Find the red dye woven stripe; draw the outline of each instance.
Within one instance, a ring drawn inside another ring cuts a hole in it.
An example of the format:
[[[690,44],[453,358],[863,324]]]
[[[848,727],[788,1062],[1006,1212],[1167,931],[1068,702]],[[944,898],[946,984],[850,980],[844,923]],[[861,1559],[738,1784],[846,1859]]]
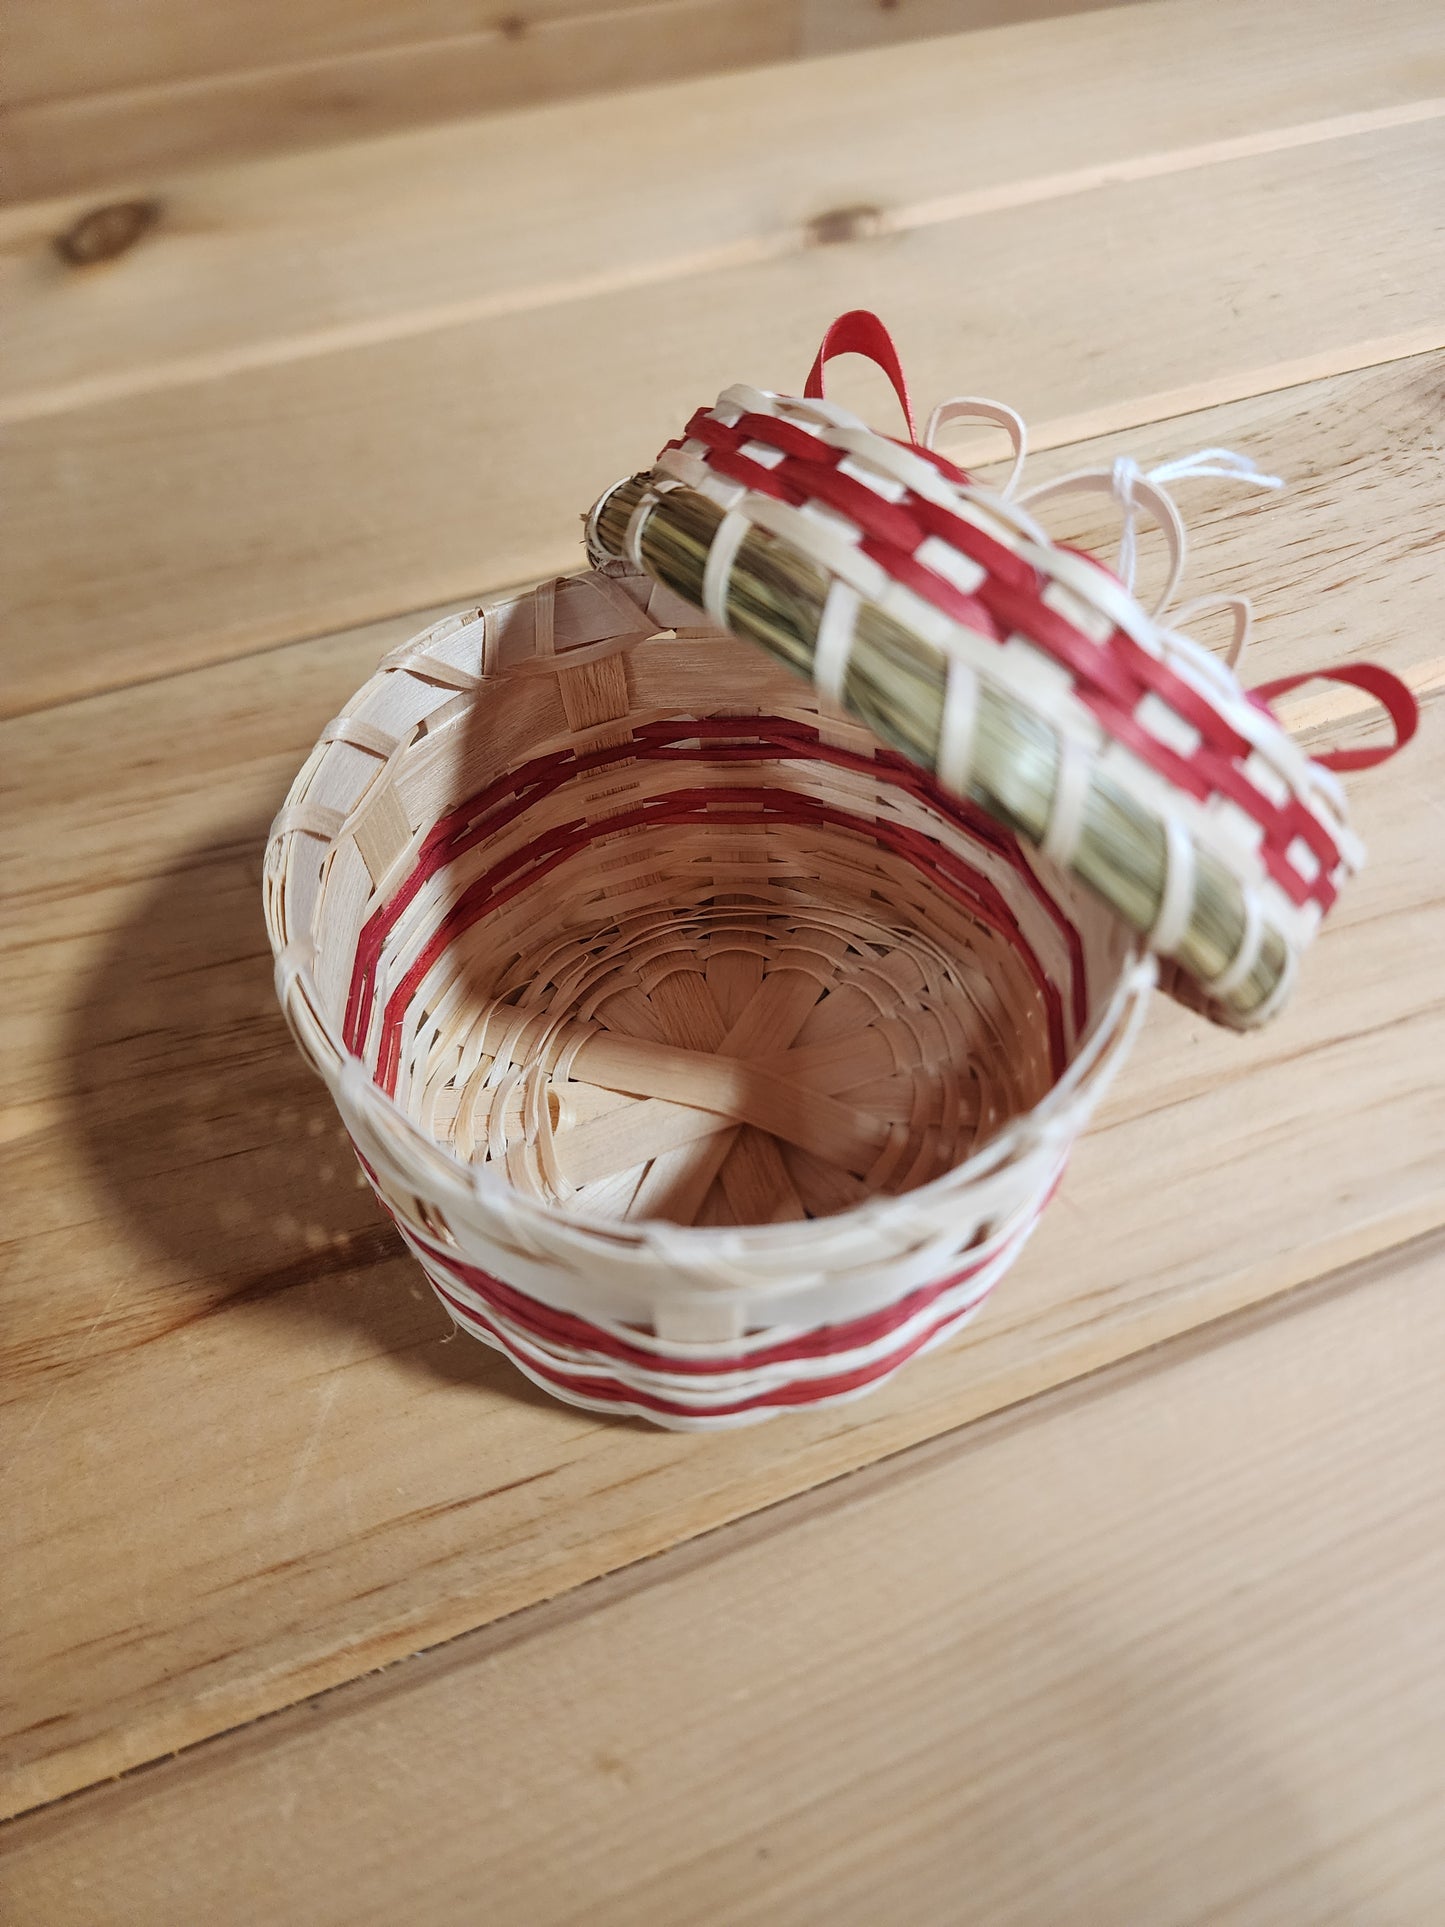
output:
[[[389,1093],[394,1092],[400,1064],[400,1040],[407,1010],[424,979],[454,941],[482,917],[498,909],[595,840],[637,827],[710,821],[719,825],[760,826],[771,820],[826,824],[870,839],[897,852],[953,900],[1011,944],[1044,1001],[1054,1075],[1061,1075],[1066,1059],[1059,995],[992,883],[963,867],[939,844],[901,826],[884,824],[774,790],[710,790],[678,791],[594,823],[582,822],[561,826],[509,856],[466,889],[432,933],[387,1004],[383,1015],[375,1082]]]
[[[430,877],[569,781],[621,760],[722,761],[719,738],[745,736],[735,760],[759,763],[809,758],[865,774],[886,773],[890,786],[909,791],[1010,864],[1061,934],[1070,958],[1071,1014],[1076,1035],[1087,1020],[1087,995],[1082,946],[1077,930],[1041,884],[1013,838],[974,805],[943,790],[934,777],[891,750],[868,757],[819,742],[815,727],[781,718],[710,718],[644,723],[623,743],[583,754],[552,753],[520,767],[440,819],[423,843],[416,865],[386,904],[370,918],[358,939],[343,1031],[348,1048],[359,1053],[371,1022],[377,967],[387,938]],[[428,946],[431,963],[459,931],[562,862],[586,841],[626,826],[621,816],[606,819],[590,833],[585,822],[569,823],[504,860],[469,888],[449,915],[445,941]],[[982,892],[990,913],[982,916],[1019,948],[1021,933],[993,885],[931,840],[889,825],[890,844],[933,876],[948,876],[950,893],[968,909],[984,914],[972,891]],[[652,806],[637,821],[695,820],[700,811],[721,821],[757,821],[786,814],[776,802],[760,816],[714,813],[705,806],[724,791],[676,792],[694,798],[694,808],[667,820]],[[1051,1045],[1063,1053],[1063,1036],[1057,1033],[1057,992],[1050,983],[1043,991],[1050,1019]],[[879,840],[877,825],[845,816],[842,825]],[[790,813],[799,818],[824,808],[794,797]],[[388,1007],[388,1030],[399,1026],[397,996]],[[744,790],[732,794],[774,800],[779,792]],[[394,1090],[395,1062],[387,1082],[378,1064],[377,1081]],[[1026,960],[1038,966],[1028,945],[1021,945]],[[499,892],[515,871],[512,888]]]
[[[1109,734],[1180,790],[1204,803],[1215,796],[1238,805],[1259,825],[1261,865],[1292,903],[1329,909],[1337,893],[1332,877],[1340,862],[1339,845],[1324,823],[1295,796],[1279,805],[1251,782],[1242,767],[1251,744],[1213,703],[1176,670],[1117,628],[1101,646],[1043,601],[1046,582],[1032,565],[963,517],[908,490],[895,502],[838,471],[838,451],[800,442],[797,424],[753,414],[731,427],[704,410],[695,415],[688,429],[710,467],[797,507],[810,499],[844,514],[859,530],[859,549],[897,581],[972,631],[997,642],[1019,634],[1069,671],[1080,700]],[[938,537],[986,571],[983,582],[967,594],[920,559],[917,552],[926,536]],[[1185,755],[1139,723],[1136,711],[1151,695],[1186,722],[1200,739]],[[739,454],[744,441],[777,449],[784,458],[773,467]],[[1299,842],[1311,852],[1318,866],[1314,876],[1304,876],[1288,853]]]
[[[460,935],[595,840],[638,827],[705,821],[751,827],[782,820],[829,825],[868,839],[903,856],[938,889],[1011,944],[1040,995],[1045,1009],[1053,1074],[1059,1077],[1068,1061],[1059,991],[1037,958],[997,888],[941,844],[905,826],[873,820],[776,789],[712,788],[675,791],[595,822],[580,821],[561,826],[502,859],[466,889],[433,931],[388,1001],[382,1019],[374,1081],[389,1094],[394,1093],[399,1070],[402,1031],[408,1007],[428,973]],[[364,965],[359,943],[349,1006],[370,1011],[370,998],[357,990],[357,977]],[[434,855],[429,874],[448,859]],[[363,1032],[348,1047],[358,1050]]]
[[[603,1329],[584,1318],[544,1304],[482,1270],[428,1244],[408,1227],[402,1226],[439,1294],[454,1308],[475,1314],[474,1308],[454,1295],[430,1270],[430,1263],[443,1265],[498,1314],[542,1343],[558,1343],[624,1363],[702,1380],[783,1364],[798,1363],[855,1351],[880,1342],[924,1312],[945,1293],[963,1284],[1006,1255],[1012,1256],[1025,1241],[1047,1199],[1031,1215],[988,1252],[936,1282],[917,1289],[880,1310],[854,1320],[819,1327],[764,1348],[704,1359],[665,1355]]]
[[[621,1380],[601,1372],[582,1378],[527,1357],[524,1367],[559,1389],[569,1389],[612,1404],[632,1403],[669,1416],[728,1416],[772,1406],[797,1406],[844,1394],[877,1382],[924,1348],[942,1329],[979,1309],[994,1287],[990,1283],[967,1307],[950,1309],[923,1330],[878,1360],[820,1379],[794,1381],[731,1404],[698,1406],[633,1390]],[[429,1256],[466,1275],[468,1284],[481,1295],[494,1297],[494,1319],[458,1298],[428,1270],[428,1278],[438,1295],[461,1322],[486,1335],[520,1366],[523,1359],[495,1317],[512,1316],[518,1324],[526,1321],[503,1309],[504,1303],[525,1307],[534,1334],[544,1340],[550,1331],[559,1339],[601,1351],[612,1337],[586,1320],[545,1306],[474,1267],[464,1267],[445,1254],[437,1253],[401,1218],[380,1187],[376,1172],[357,1148],[357,1159],[382,1205],[425,1265]],[[1065,1168],[1062,1162],[1049,1186],[1014,1235],[971,1271],[967,1268],[899,1302],[909,1305],[922,1296],[924,1305],[1008,1252],[1010,1262],[1057,1190]],[[894,1307],[868,1318],[817,1330],[835,1337],[869,1328],[874,1318],[891,1318]],[[833,1354],[843,1348],[829,1344],[822,1352],[797,1351],[796,1358]],[[669,1359],[663,1368],[686,1376],[691,1367]],[[636,1362],[652,1368],[660,1361],[638,1349]],[[749,1356],[747,1367],[773,1361],[769,1353]],[[612,1354],[621,1362],[631,1348],[621,1341],[622,1349]],[[807,1336],[786,1345],[806,1345]]]
[[[976,1311],[986,1299],[992,1285],[964,1311],[945,1313],[932,1325],[880,1359],[822,1378],[789,1381],[760,1393],[725,1404],[696,1405],[631,1388],[618,1379],[600,1372],[582,1376],[553,1367],[528,1356],[524,1362],[501,1328],[483,1314],[448,1297],[448,1303],[461,1322],[486,1335],[519,1366],[560,1390],[611,1405],[633,1406],[670,1417],[728,1417],[771,1408],[798,1407],[859,1391],[884,1379],[928,1345],[943,1329]],[[432,1280],[434,1287],[444,1299],[448,1295]]]

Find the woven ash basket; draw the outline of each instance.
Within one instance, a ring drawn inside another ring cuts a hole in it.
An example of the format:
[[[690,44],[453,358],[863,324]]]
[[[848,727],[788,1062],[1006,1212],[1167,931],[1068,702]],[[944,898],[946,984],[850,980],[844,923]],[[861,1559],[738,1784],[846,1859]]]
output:
[[[1011,810],[993,792],[1006,758],[975,688],[969,739],[984,753],[967,770],[958,763],[959,676],[934,689],[955,734],[944,756],[922,754],[903,717],[928,710],[930,644],[906,637],[917,673],[906,689],[860,682],[873,632],[856,589],[846,606],[864,646],[840,652],[823,613],[838,572],[808,546],[769,534],[761,579],[736,484],[720,508],[665,465],[610,495],[591,518],[594,569],[439,623],[393,654],[323,735],[271,831],[264,890],[281,1002],[303,1051],[327,1081],[373,1185],[455,1321],[567,1401],[684,1428],[714,1428],[859,1394],[961,1327],[1024,1244],[1138,1022],[1156,971],[1149,945],[1044,822],[1036,850],[1026,837],[1028,756],[1017,759]],[[792,673],[822,656],[822,691]],[[804,406],[766,397],[783,422]]]

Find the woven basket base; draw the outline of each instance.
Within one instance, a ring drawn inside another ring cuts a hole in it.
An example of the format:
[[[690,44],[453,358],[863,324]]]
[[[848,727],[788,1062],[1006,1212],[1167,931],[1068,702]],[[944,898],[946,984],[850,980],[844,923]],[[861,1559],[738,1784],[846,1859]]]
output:
[[[917,864],[850,830],[784,822],[747,828],[638,831],[579,853],[514,903],[502,933],[488,920],[453,947],[454,992],[444,1049],[428,1048],[429,1071],[411,1079],[406,1106],[431,1134],[469,1161],[492,1158],[520,1189],[597,1214],[709,1225],[765,1223],[837,1213],[877,1191],[907,1191],[962,1162],[977,1144],[1041,1096],[1051,1080],[1044,1026],[1027,1021],[1038,998],[1017,957],[985,927],[973,927],[948,903],[931,905],[936,935],[908,899],[926,885]],[[562,903],[566,916],[549,924],[548,905]]]

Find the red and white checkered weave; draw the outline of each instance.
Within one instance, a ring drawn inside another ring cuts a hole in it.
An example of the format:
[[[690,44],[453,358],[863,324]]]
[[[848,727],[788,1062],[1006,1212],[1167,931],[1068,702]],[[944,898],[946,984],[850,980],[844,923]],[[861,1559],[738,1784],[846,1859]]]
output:
[[[654,474],[661,488],[681,484],[701,492],[726,512],[709,558],[704,601],[711,617],[725,627],[728,569],[748,528],[766,529],[827,574],[832,584],[818,638],[816,681],[833,697],[842,693],[853,614],[864,599],[948,656],[951,677],[984,678],[1045,721],[1061,744],[1061,774],[1043,849],[1067,866],[1078,841],[1087,771],[1096,766],[1161,824],[1168,843],[1168,880],[1148,943],[1168,957],[1189,919],[1197,858],[1206,852],[1237,878],[1247,912],[1243,941],[1218,977],[1194,987],[1213,1006],[1246,978],[1269,929],[1283,936],[1292,964],[1276,992],[1248,1021],[1270,1016],[1288,991],[1294,964],[1362,857],[1333,771],[1381,762],[1414,731],[1414,700],[1393,674],[1368,664],[1321,673],[1364,689],[1387,709],[1396,725],[1395,744],[1311,759],[1284,732],[1265,704],[1306,677],[1245,690],[1226,664],[1146,612],[1120,580],[1095,559],[1051,540],[1020,501],[982,487],[927,445],[890,440],[822,397],[822,368],[830,354],[855,350],[877,361],[893,379],[912,433],[912,416],[895,351],[875,317],[855,313],[833,324],[802,398],[731,386],[660,453]],[[967,785],[969,702],[962,702],[962,739],[940,741],[939,773],[957,791]],[[1179,525],[1163,491],[1136,471],[1136,503]],[[1070,479],[1083,485],[1112,483],[1103,472]]]

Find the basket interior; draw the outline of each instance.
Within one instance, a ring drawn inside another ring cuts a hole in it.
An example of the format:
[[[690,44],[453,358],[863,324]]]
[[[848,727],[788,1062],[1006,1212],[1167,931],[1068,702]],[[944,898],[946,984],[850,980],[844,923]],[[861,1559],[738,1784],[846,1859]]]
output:
[[[880,1191],[912,1190],[958,1165],[1057,1082],[1117,986],[1131,947],[1114,919],[1055,870],[747,646],[698,628],[695,614],[637,576],[576,577],[424,638],[391,661],[319,752],[310,793],[325,790],[325,757],[339,758],[337,798],[366,778],[319,879],[309,918],[325,1012],[374,1079],[430,1138],[563,1212],[702,1225],[760,1224],[833,1215]]]

